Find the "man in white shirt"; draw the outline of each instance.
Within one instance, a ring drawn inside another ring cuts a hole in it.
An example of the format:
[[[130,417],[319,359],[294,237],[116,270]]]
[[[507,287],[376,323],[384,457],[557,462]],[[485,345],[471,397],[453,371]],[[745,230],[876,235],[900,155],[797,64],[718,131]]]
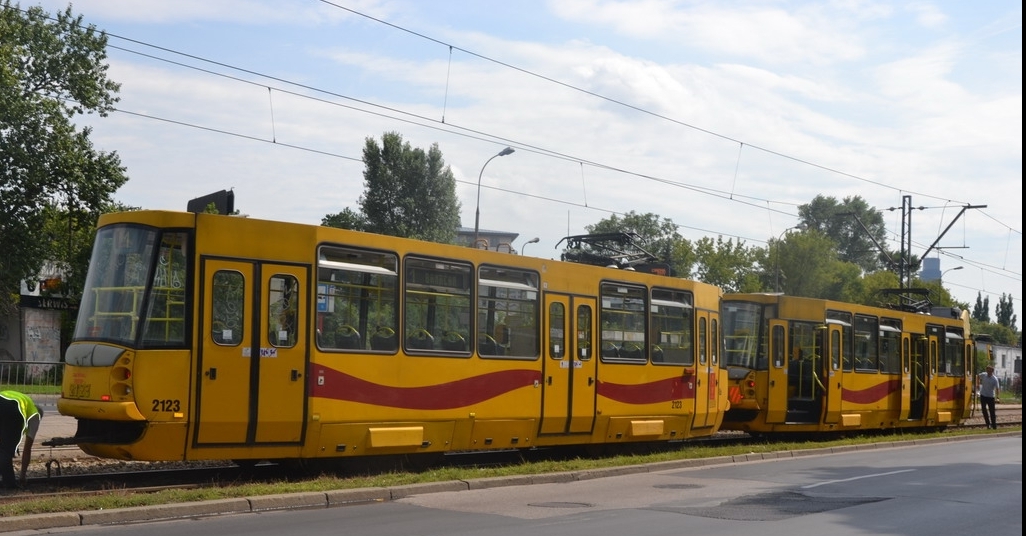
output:
[[[986,366],[986,372],[979,377],[979,396],[981,404],[981,408],[987,428],[997,429],[996,412],[996,400],[999,396],[1000,392],[1000,388],[999,381],[994,374],[994,366]]]

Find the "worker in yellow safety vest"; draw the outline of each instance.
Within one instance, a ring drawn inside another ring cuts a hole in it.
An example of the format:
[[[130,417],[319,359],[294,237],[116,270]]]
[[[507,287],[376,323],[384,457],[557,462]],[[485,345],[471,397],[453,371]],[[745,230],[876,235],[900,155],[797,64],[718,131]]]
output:
[[[0,478],[0,483],[4,489],[16,489],[18,484],[15,479],[13,459],[24,436],[24,444],[21,454],[20,484],[24,487],[27,469],[31,456],[31,449],[44,412],[38,408],[30,397],[20,392],[7,390],[0,392]]]

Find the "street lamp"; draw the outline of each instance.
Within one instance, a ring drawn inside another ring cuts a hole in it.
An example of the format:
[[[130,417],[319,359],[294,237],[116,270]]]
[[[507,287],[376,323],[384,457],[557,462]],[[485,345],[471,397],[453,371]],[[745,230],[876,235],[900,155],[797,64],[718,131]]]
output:
[[[530,244],[537,243],[540,241],[539,237],[535,237],[525,242],[525,243],[522,247],[521,251],[521,255],[524,255],[526,250],[526,246]]]
[[[964,268],[964,266],[958,266],[948,269],[944,270],[941,275],[940,279],[943,280],[943,277],[947,272],[955,270],[960,270]]]
[[[480,197],[481,183],[483,172],[488,163],[494,158],[508,155],[513,153],[515,151],[511,147],[507,147],[488,159],[482,167],[479,176],[477,187],[477,199],[475,217],[474,240],[472,247],[477,248],[479,236]]]
[[[781,232],[777,239],[778,243],[776,247],[774,258],[775,281],[774,288],[774,292],[779,292],[780,275],[779,260],[780,253],[779,250],[782,237],[791,230],[805,230],[806,226],[804,224],[800,224],[793,227],[788,228]]]

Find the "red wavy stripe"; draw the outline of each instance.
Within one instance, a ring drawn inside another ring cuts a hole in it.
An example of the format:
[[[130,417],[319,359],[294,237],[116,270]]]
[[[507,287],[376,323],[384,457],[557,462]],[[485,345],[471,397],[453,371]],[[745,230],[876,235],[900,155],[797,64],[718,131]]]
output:
[[[868,404],[881,400],[890,394],[899,390],[901,386],[901,379],[895,379],[879,383],[866,389],[858,390],[842,389],[842,400],[848,402],[860,404]]]
[[[373,383],[336,370],[324,368],[316,370],[310,379],[310,389],[312,396],[331,399],[406,409],[439,410],[471,406],[523,387],[532,386],[541,380],[541,374],[538,370],[521,369],[495,372],[439,384],[417,387],[397,387]]]
[[[619,402],[630,404],[648,404],[695,397],[694,379],[687,380],[677,377],[640,384],[630,385],[599,381],[597,387],[597,395]]]
[[[938,390],[937,398],[938,402],[949,402],[963,399],[964,391],[964,385],[960,384],[955,384],[950,387],[944,388]]]

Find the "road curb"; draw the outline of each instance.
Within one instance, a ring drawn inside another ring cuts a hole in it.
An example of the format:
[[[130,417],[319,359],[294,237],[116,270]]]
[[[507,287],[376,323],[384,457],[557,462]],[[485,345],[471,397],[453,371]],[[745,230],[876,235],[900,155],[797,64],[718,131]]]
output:
[[[290,493],[272,495],[91,511],[46,513],[0,518],[0,532],[55,529],[68,527],[179,519],[218,515],[252,513],[264,511],[312,508],[328,508],[395,500],[428,493],[453,492],[511,486],[579,481],[630,474],[763,461],[777,459],[834,454],[864,450],[909,447],[956,441],[985,440],[996,437],[1021,437],[1022,433],[1017,432],[911,440],[874,444],[716,457],[687,459],[568,472],[421,483],[402,486]]]

